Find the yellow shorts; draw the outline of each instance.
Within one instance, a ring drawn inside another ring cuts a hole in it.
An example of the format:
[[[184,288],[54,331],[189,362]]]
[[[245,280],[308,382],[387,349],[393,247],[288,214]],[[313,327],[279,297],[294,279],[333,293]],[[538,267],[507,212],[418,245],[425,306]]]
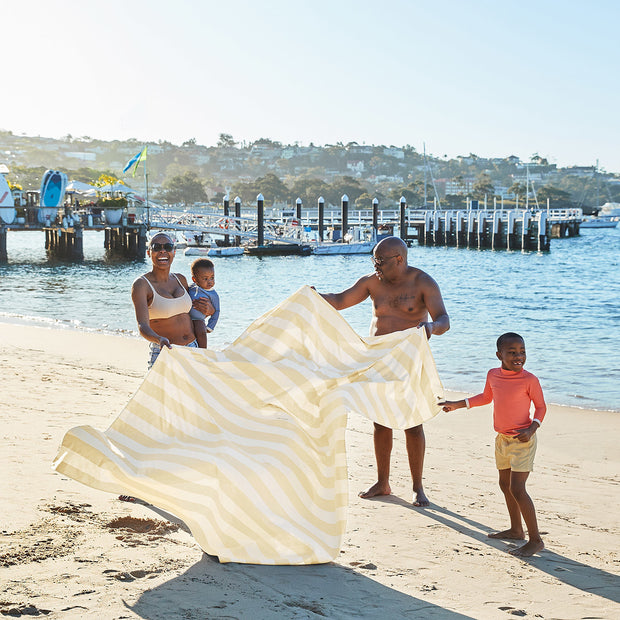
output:
[[[529,441],[523,443],[514,437],[498,434],[495,441],[495,457],[498,470],[509,469],[518,472],[529,472],[533,471],[533,467],[537,444],[537,437],[535,433]]]

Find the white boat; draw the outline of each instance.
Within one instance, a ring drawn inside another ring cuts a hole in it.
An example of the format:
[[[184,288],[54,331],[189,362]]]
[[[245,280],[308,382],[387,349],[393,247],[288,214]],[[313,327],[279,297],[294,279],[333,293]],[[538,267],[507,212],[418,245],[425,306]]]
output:
[[[580,224],[580,228],[616,228],[618,224],[618,220],[610,216],[604,215],[596,217],[589,217],[583,220]]]
[[[192,245],[186,247],[184,251],[184,256],[207,256],[209,251],[209,250],[213,249],[209,246],[202,246]]]
[[[322,242],[312,246],[312,254],[322,255],[347,254],[371,254],[376,244],[374,241],[366,241],[364,242],[353,242],[349,243],[331,242]]]
[[[237,247],[231,246],[229,247],[213,247],[208,250],[207,256],[213,257],[217,257],[236,256],[244,254],[244,247]]]
[[[200,256],[217,257],[236,256],[244,254],[244,247],[220,247],[198,246],[188,246],[184,252],[184,256]]]

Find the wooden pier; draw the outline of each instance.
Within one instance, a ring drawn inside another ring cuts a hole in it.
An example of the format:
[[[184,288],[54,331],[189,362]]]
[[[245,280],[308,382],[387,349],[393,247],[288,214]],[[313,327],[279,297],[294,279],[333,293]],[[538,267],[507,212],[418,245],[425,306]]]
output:
[[[516,250],[549,251],[551,238],[559,238],[578,235],[582,215],[580,209],[566,210],[544,210],[536,211],[517,209],[508,210],[428,211],[417,212],[407,226],[407,234],[402,237],[407,240],[417,239],[420,245],[429,245]]]
[[[140,223],[128,222],[127,217],[117,224],[107,224],[100,217],[95,218],[90,214],[75,214],[71,217],[57,217],[54,222],[39,223],[36,216],[36,208],[33,208],[34,217],[23,218],[26,221],[7,224],[0,220],[0,263],[8,262],[7,241],[8,232],[31,231],[43,231],[45,238],[45,248],[49,256],[58,259],[72,261],[80,261],[84,259],[83,242],[83,230],[104,231],[104,247],[108,256],[116,256],[127,259],[143,259],[146,255],[147,235],[148,229],[146,223]]]
[[[45,231],[45,246],[50,256],[67,260],[78,261],[83,259],[83,230],[104,230],[104,246],[107,254],[127,259],[142,259],[146,256],[147,236],[153,230],[196,232],[222,237],[222,245],[270,246],[276,244],[303,246],[308,243],[309,233],[320,241],[336,241],[357,230],[377,240],[389,235],[398,236],[410,244],[417,240],[420,245],[447,246],[479,249],[549,251],[551,238],[563,238],[578,235],[583,215],[581,209],[501,209],[437,210],[409,209],[402,198],[397,209],[379,210],[376,198],[372,210],[351,210],[345,195],[340,209],[326,210],[323,198],[318,198],[317,209],[303,209],[300,199],[296,202],[295,218],[290,220],[265,209],[260,195],[257,206],[245,208],[242,213],[240,198],[235,199],[234,217],[230,212],[227,199],[224,203],[224,217],[219,209],[189,211],[151,208],[148,221],[137,221],[126,213],[117,224],[110,224],[89,214],[73,214],[72,218],[58,218],[54,224],[40,224],[28,217],[28,223],[7,224],[0,222],[0,263],[8,260],[6,239],[8,231],[41,230]],[[332,239],[324,238],[329,228]]]

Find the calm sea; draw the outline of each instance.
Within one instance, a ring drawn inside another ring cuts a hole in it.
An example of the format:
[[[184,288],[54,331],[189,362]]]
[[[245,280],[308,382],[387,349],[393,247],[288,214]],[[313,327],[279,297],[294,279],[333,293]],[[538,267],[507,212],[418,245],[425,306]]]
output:
[[[496,366],[495,339],[504,331],[517,331],[525,337],[528,353],[527,368],[540,378],[548,402],[590,408],[620,411],[620,274],[620,229],[590,229],[573,239],[552,240],[551,251],[545,254],[416,246],[409,248],[409,262],[431,274],[440,285],[451,320],[451,331],[430,341],[445,388],[470,392],[482,391],[487,369]],[[148,260],[135,262],[105,262],[102,231],[84,233],[84,262],[75,264],[47,260],[42,232],[8,232],[9,263],[0,266],[0,320],[136,335],[135,319],[129,293],[132,281],[149,269]],[[351,285],[359,277],[373,270],[368,254],[363,256],[245,257],[216,258],[216,287],[221,297],[222,313],[216,330],[209,338],[209,348],[223,348],[240,335],[251,322],[305,284],[314,285],[320,292],[336,292]],[[370,302],[342,312],[359,334],[368,335],[370,319]],[[188,276],[191,259],[179,251],[173,269]]]

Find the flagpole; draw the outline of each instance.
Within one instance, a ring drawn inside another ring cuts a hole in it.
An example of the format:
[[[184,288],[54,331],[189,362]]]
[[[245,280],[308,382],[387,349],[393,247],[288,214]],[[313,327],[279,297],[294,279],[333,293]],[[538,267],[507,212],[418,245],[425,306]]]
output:
[[[146,207],[147,209],[147,228],[150,232],[150,208],[148,200],[148,185],[147,164],[145,156],[144,167],[145,192]],[[146,149],[146,145],[144,148]]]

